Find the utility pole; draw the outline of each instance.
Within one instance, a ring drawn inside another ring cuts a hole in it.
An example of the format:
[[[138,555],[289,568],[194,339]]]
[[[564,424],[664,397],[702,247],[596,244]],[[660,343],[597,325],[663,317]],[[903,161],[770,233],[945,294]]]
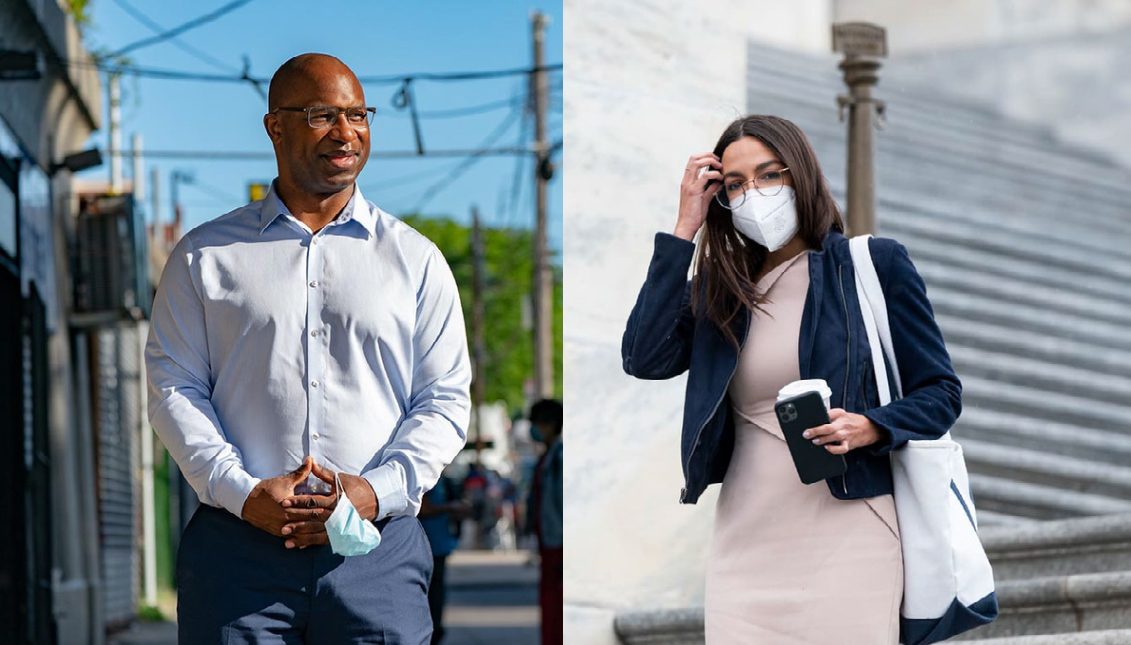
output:
[[[178,188],[179,184],[192,184],[195,180],[194,175],[190,172],[179,170],[174,170],[171,174],[170,186],[174,231],[180,234],[182,222],[182,209],[179,200],[179,195]]]
[[[132,191],[136,202],[139,206],[144,202],[146,195],[146,189],[144,173],[143,140],[141,134],[135,133],[132,137],[133,161],[132,176]]]
[[[543,14],[534,11],[532,15],[533,33],[533,51],[535,71],[531,78],[534,101],[535,123],[535,145],[536,223],[534,241],[534,340],[535,384],[534,393],[536,399],[553,397],[555,391],[553,337],[553,286],[547,247],[547,184],[553,173],[553,168],[549,158],[549,145],[546,139],[547,83],[545,72],[541,70],[543,63],[544,30],[550,19]]]
[[[140,367],[141,384],[138,405],[138,430],[142,471],[141,492],[143,536],[142,552],[143,568],[143,591],[146,605],[153,606],[157,604],[156,544],[155,519],[153,444],[153,433],[147,416],[147,390],[144,386],[144,360],[145,340],[148,334],[148,321],[140,320],[136,326],[138,361]],[[146,196],[141,134],[135,133],[132,137],[133,160],[132,177],[132,191],[135,205],[140,209]],[[143,265],[147,270],[149,265],[147,260]]]
[[[850,93],[837,97],[840,120],[844,121],[844,107],[849,108],[847,207],[847,227],[850,235],[875,234],[874,128],[883,121],[884,103],[872,97],[872,89],[878,81],[879,58],[886,56],[886,34],[882,27],[870,23],[855,22],[833,24],[833,50],[846,55],[839,65]]]
[[[484,445],[482,431],[482,408],[485,396],[484,367],[486,352],[484,337],[484,327],[483,272],[484,250],[478,210],[476,206],[472,206],[472,229],[471,233],[473,284],[472,317],[473,352],[472,405],[474,418],[475,438],[476,464],[480,464],[480,456]]]
[[[120,92],[120,74],[112,73],[109,78],[110,124],[109,140],[110,152],[110,167],[111,173],[110,192],[115,195],[121,193],[123,180],[122,167],[121,114],[120,105],[121,101]]]
[[[164,237],[163,228],[161,225],[160,204],[159,168],[155,166],[151,169],[150,191],[151,205],[151,228],[150,243],[152,247],[161,249],[162,255],[167,251]]]

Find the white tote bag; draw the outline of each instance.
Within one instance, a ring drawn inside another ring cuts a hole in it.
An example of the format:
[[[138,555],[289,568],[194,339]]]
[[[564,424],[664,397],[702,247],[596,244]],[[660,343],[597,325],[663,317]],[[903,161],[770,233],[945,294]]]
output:
[[[904,592],[901,610],[900,642],[906,645],[923,645],[937,642],[994,620],[998,613],[992,569],[977,533],[977,523],[962,449],[947,433],[935,440],[913,440],[890,452],[894,486],[894,498],[901,537],[904,568]],[[887,405],[891,398],[884,356],[892,372],[896,397],[902,398],[901,381],[892,343],[885,299],[870,253],[868,242],[870,235],[861,235],[849,240],[855,271],[857,292],[870,346],[881,405]]]

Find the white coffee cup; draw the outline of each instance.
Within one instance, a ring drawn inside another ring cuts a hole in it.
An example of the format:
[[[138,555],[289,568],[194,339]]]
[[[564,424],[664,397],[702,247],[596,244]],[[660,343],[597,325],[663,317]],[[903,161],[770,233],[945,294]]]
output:
[[[831,409],[831,390],[824,379],[807,379],[794,381],[788,384],[779,390],[777,401],[779,401],[813,391],[819,392],[827,409]]]

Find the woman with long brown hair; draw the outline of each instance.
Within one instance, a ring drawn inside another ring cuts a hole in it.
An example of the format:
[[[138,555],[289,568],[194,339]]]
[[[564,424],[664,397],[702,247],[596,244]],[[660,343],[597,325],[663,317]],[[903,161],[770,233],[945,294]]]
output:
[[[856,295],[852,260],[841,217],[807,138],[794,124],[777,116],[753,115],[736,120],[724,131],[713,152],[691,156],[684,172],[678,217],[673,234],[657,233],[653,258],[624,335],[622,353],[625,371],[643,379],[664,379],[688,372],[682,433],[683,503],[695,503],[708,484],[721,483],[706,577],[705,618],[707,643],[898,643],[903,578],[901,550],[888,452],[910,440],[938,438],[951,427],[961,411],[961,390],[920,278],[901,243],[874,237],[868,244],[886,297],[904,398],[881,407],[874,383],[871,355]],[[809,429],[804,437],[846,459],[846,473],[809,486],[801,484],[773,408],[780,388],[800,379],[823,379],[831,392],[830,423]]]

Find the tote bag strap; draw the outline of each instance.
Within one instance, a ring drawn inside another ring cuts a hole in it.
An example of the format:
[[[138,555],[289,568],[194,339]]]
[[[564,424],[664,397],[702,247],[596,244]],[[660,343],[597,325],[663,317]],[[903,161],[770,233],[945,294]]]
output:
[[[894,379],[896,398],[902,398],[901,381],[893,346],[885,299],[871,256],[868,241],[872,235],[860,235],[850,239],[850,250],[855,270],[855,280],[860,307],[872,353],[873,364],[881,405],[887,405],[891,400],[891,391],[884,359],[885,354]]]

